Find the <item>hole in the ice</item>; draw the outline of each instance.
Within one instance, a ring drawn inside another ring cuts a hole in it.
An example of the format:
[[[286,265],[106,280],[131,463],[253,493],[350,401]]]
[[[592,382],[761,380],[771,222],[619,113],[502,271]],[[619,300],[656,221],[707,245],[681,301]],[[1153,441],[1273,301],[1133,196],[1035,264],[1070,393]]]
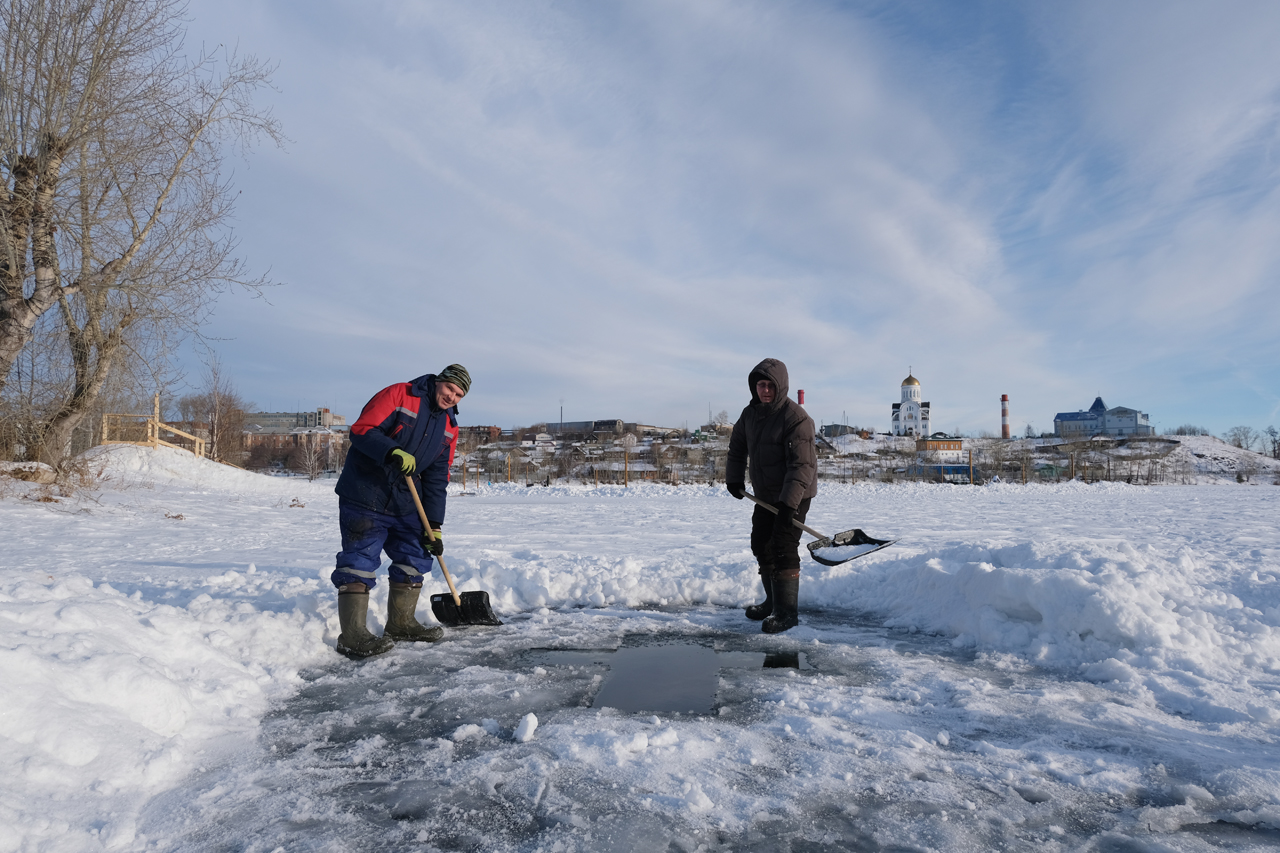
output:
[[[616,651],[538,650],[532,659],[539,664],[568,666],[574,672],[578,666],[605,665],[610,670],[591,704],[596,708],[610,708],[629,713],[710,713],[714,708],[719,673],[722,668],[787,668],[801,670],[811,669],[804,652],[718,652],[706,646],[687,643],[671,643],[620,648]]]
[[[1048,802],[1052,799],[1051,794],[1042,789],[1026,786],[1013,786],[1015,790],[1023,800],[1029,803],[1036,804]]]

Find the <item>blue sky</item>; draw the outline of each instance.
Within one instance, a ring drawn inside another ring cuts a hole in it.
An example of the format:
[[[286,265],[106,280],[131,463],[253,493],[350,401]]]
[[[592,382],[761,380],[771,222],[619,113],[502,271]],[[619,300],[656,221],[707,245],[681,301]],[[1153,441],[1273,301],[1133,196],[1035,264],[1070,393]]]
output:
[[[785,360],[813,418],[885,429],[909,367],[920,380],[938,429],[999,432],[1000,394],[1010,394],[1014,425],[1051,429],[1054,412],[1087,408],[1095,398],[1148,411],[1159,430],[1190,422],[1213,430],[1280,423],[1280,63],[1274,60],[1280,5],[1272,2],[909,2],[377,2],[373,0],[193,0],[189,43],[226,43],[277,62],[276,91],[265,95],[291,141],[282,149],[260,147],[236,165],[237,231],[247,261],[279,282],[264,301],[233,293],[220,299],[210,330],[225,368],[246,398],[271,411],[328,406],[351,419],[378,388],[461,361],[475,378],[462,421],[510,426],[564,419],[617,418],[692,427],[724,408],[735,414],[747,401],[746,372],[764,356]]]

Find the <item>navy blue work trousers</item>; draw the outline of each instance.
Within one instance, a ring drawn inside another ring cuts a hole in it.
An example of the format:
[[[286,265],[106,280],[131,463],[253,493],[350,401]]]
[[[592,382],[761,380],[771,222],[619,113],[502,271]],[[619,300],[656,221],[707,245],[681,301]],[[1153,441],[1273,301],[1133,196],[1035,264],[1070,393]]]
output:
[[[397,516],[381,513],[351,504],[339,498],[339,515],[342,549],[336,556],[336,567],[330,578],[336,587],[355,582],[363,583],[370,588],[376,587],[376,573],[381,564],[381,555],[384,550],[391,561],[389,569],[390,580],[395,583],[421,584],[432,569],[434,559],[424,548],[421,538],[423,531],[418,515]]]

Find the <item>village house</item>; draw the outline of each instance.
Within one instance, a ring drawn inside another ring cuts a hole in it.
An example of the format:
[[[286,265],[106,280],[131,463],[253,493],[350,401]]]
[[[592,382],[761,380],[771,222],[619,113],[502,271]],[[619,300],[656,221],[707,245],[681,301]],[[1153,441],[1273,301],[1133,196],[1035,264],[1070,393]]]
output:
[[[1110,436],[1145,436],[1154,435],[1154,429],[1150,424],[1149,415],[1131,408],[1120,406],[1108,409],[1099,395],[1088,411],[1080,411],[1072,413],[1058,413],[1054,418],[1055,435],[1065,439],[1080,439],[1097,435]]]

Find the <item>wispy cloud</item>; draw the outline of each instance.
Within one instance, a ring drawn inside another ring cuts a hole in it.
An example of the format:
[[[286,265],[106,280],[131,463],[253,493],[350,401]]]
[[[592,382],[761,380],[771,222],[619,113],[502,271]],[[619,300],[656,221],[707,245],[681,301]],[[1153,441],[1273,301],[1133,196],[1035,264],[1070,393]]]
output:
[[[231,30],[243,46],[281,61],[279,109],[295,145],[254,159],[241,212],[248,254],[289,282],[272,311],[220,308],[232,349],[259,366],[322,336],[326,344],[246,394],[270,406],[271,383],[291,375],[286,404],[302,393],[353,413],[380,384],[462,360],[477,378],[467,419],[508,424],[551,418],[562,400],[574,419],[608,415],[680,423],[745,402],[745,372],[764,355],[784,358],[819,419],[851,418],[880,428],[910,364],[947,427],[993,428],[1001,393],[1011,393],[1024,417],[1047,429],[1055,411],[1087,405],[1095,393],[1181,421],[1267,417],[1273,410],[1280,355],[1267,330],[1276,323],[1276,110],[1280,73],[1266,54],[1279,15],[1266,4],[985,5],[959,16],[952,4],[599,3],[256,3],[194,3],[198,31]],[[1257,353],[1255,379],[1188,385],[1187,364],[1219,360],[1241,342]],[[1235,388],[1228,411],[1203,399]]]

